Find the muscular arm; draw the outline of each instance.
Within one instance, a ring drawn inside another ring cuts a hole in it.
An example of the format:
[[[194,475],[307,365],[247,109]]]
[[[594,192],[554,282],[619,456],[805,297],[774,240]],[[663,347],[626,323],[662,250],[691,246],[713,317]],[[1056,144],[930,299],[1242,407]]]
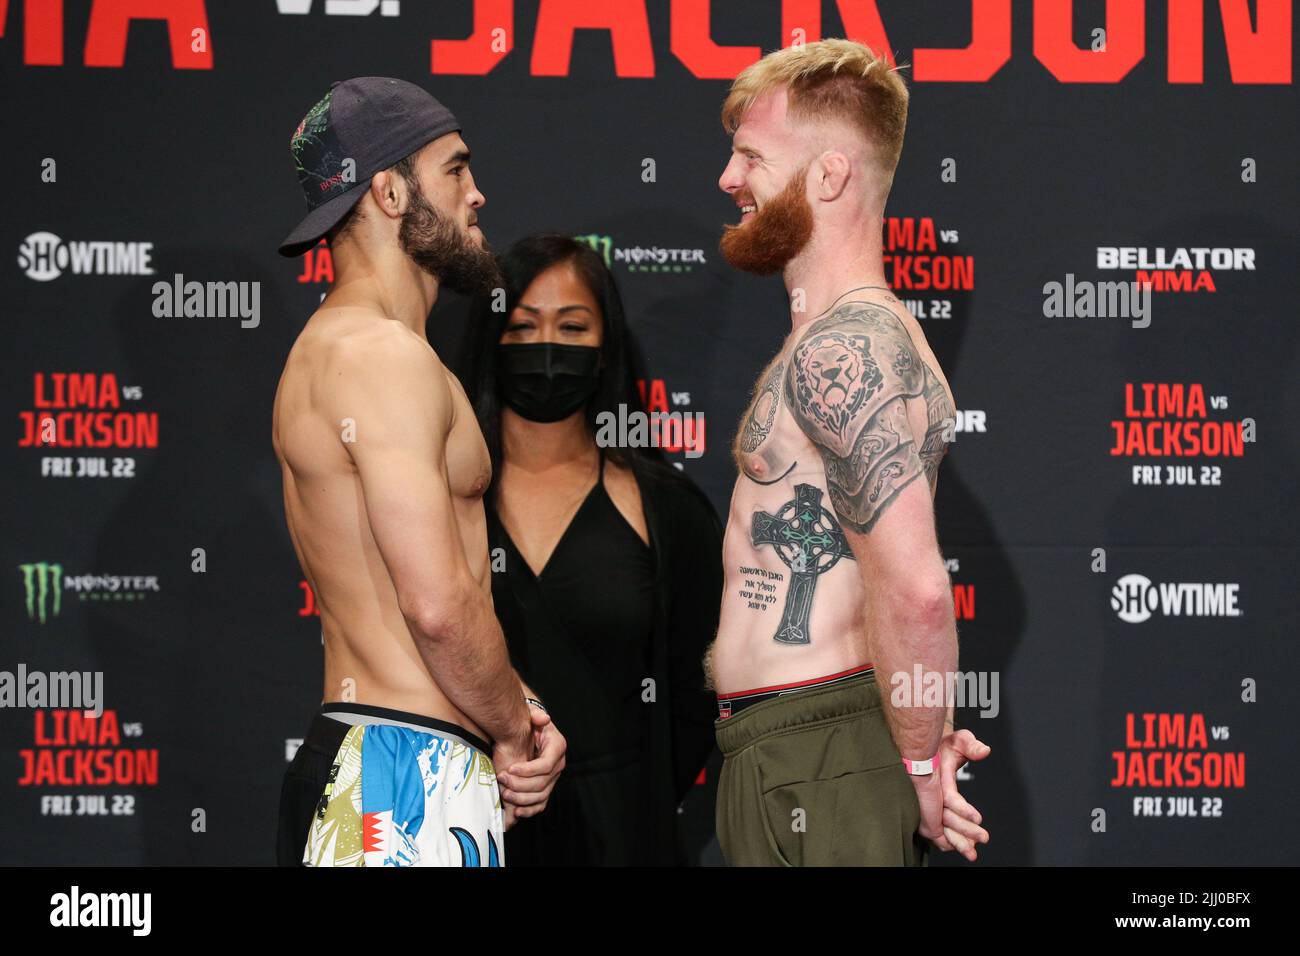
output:
[[[811,325],[793,351],[785,383],[787,401],[796,420],[823,457],[831,500],[865,585],[867,627],[873,663],[881,681],[883,707],[901,755],[912,760],[933,757],[944,730],[946,707],[894,707],[890,699],[893,674],[906,674],[911,685],[915,666],[945,675],[956,671],[957,645],[950,583],[938,549],[929,481],[942,454],[930,432],[917,436],[909,420],[907,400],[933,401],[929,375],[899,319],[885,307],[867,303],[849,303]],[[936,418],[937,409],[927,408],[927,423]]]
[[[451,394],[443,370],[431,350],[404,329],[392,328],[373,333],[366,341],[352,344],[331,370],[330,405],[340,420],[352,419],[354,440],[344,443],[358,471],[370,527],[397,593],[399,606],[425,666],[449,699],[496,741],[516,742],[522,750],[532,731],[520,681],[510,665],[506,645],[488,594],[469,569],[449,490],[445,450],[452,419]]]

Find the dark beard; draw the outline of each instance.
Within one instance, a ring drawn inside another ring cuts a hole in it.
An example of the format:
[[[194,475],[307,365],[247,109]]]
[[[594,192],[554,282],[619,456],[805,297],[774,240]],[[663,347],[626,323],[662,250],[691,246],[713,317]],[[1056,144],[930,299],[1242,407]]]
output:
[[[487,294],[504,283],[494,256],[486,246],[478,247],[469,236],[430,205],[417,186],[410,191],[411,201],[409,209],[403,214],[399,230],[399,241],[402,249],[420,268],[437,278],[442,286],[459,293],[470,295],[479,293]]]
[[[773,275],[781,271],[807,244],[813,232],[813,213],[805,195],[807,172],[807,166],[796,173],[778,195],[763,205],[749,221],[742,225],[726,225],[720,243],[720,251],[729,264],[740,270],[763,276]]]

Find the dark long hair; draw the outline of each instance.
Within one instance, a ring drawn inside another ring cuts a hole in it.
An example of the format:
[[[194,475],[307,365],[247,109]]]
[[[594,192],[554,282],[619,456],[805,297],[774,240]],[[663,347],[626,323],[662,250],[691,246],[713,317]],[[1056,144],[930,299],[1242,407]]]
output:
[[[584,408],[588,427],[594,435],[598,414],[608,411],[617,417],[620,403],[630,411],[645,409],[636,384],[645,377],[642,355],[629,329],[617,284],[601,256],[587,244],[558,233],[540,233],[520,239],[497,257],[504,280],[505,310],[495,311],[490,297],[479,296],[475,299],[458,369],[491,454],[495,487],[501,464],[501,400],[496,386],[497,348],[511,313],[535,278],[552,266],[571,263],[600,306],[602,326],[601,365],[596,389]],[[676,475],[658,448],[608,448],[602,449],[608,458],[638,474]]]

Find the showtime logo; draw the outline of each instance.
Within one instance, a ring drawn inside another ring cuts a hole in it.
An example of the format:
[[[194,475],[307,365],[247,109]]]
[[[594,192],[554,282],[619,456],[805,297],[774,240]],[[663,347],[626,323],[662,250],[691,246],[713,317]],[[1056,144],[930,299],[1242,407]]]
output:
[[[154,271],[151,265],[153,246],[152,242],[74,241],[65,242],[53,233],[42,231],[29,235],[19,247],[17,262],[28,277],[36,281],[48,281],[58,278],[65,270],[80,275],[153,275]]]
[[[1121,620],[1130,623],[1142,623],[1157,613],[1171,617],[1240,617],[1242,612],[1238,606],[1239,583],[1167,583],[1155,584],[1146,576],[1139,574],[1129,574],[1120,578],[1112,588],[1111,605]]]
[[[165,21],[174,69],[214,69],[214,51],[224,37],[211,35],[206,0],[92,0],[85,37],[66,38],[63,0],[24,0],[22,6],[23,63],[29,66],[63,66],[65,49],[83,49],[85,66],[122,68],[131,22],[139,20]],[[1169,83],[1203,84],[1206,49],[1206,6],[1217,7],[1231,82],[1239,84],[1288,84],[1292,82],[1292,5],[1290,0],[1223,0],[1212,6],[1200,0],[1166,0],[1165,71]],[[778,27],[774,6],[767,21],[754,24],[754,11],[746,5],[713,3],[708,0],[673,0],[668,9],[671,54],[697,79],[729,79],[760,58],[764,47],[817,41],[822,35],[823,0],[782,0]],[[1105,44],[1097,49],[1079,47],[1074,40],[1075,3],[1070,0],[1037,0],[1017,6],[1027,20],[1032,9],[1032,54],[1059,83],[1119,83],[1148,55],[1146,3],[1141,0],[1108,1],[1096,26],[1105,30]],[[574,36],[579,29],[608,32],[615,76],[654,77],[656,64],[646,0],[546,0],[538,5],[529,69],[533,76],[570,76]],[[971,0],[970,5],[950,4],[952,19],[969,23],[970,44],[962,48],[913,48],[905,58],[917,82],[988,82],[1013,56],[1012,0]],[[430,39],[430,73],[486,76],[513,50],[516,41],[515,0],[473,0],[473,30],[467,38]],[[844,35],[869,45],[891,59],[895,48],[876,0],[836,0]],[[400,15],[398,0],[277,0],[279,13],[300,16],[316,8],[328,15]],[[714,18],[744,23],[763,45],[720,45],[712,39]],[[0,0],[0,37],[8,38],[9,0]],[[261,26],[242,8],[238,22],[247,31]],[[430,4],[409,4],[431,20]]]

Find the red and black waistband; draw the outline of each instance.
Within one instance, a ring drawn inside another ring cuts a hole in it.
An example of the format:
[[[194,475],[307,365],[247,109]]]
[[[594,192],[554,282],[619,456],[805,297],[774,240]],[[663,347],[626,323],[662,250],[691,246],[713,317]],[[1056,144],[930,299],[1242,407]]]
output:
[[[784,684],[768,686],[734,693],[717,695],[719,719],[726,719],[757,703],[783,696],[832,685],[874,673],[874,666],[869,663],[827,676]]]

